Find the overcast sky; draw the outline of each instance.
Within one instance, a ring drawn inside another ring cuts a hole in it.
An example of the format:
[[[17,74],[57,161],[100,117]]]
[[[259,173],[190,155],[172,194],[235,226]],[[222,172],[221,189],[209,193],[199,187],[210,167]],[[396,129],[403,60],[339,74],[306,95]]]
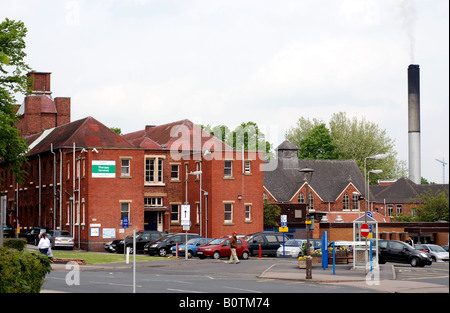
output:
[[[166,123],[187,118],[196,123],[216,125],[223,124],[233,128],[242,122],[252,121],[257,123],[275,147],[283,141],[286,131],[295,124],[299,117],[318,118],[328,122],[332,114],[343,111],[350,117],[364,118],[375,123],[395,141],[399,159],[408,162],[407,68],[409,64],[419,64],[421,78],[421,117],[422,177],[437,183],[443,183],[443,165],[434,159],[449,161],[449,0],[254,0],[47,0],[0,0],[0,17],[23,21],[28,29],[26,62],[36,71],[51,72],[53,97],[66,96],[72,98],[72,121],[91,115],[109,127],[120,127],[124,133],[143,129],[145,125]],[[446,165],[445,183],[449,182],[449,169]]]

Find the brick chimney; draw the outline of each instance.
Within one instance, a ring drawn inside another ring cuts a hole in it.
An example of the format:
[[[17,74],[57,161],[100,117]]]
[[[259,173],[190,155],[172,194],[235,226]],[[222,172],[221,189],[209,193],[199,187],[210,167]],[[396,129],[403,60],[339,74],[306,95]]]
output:
[[[26,96],[23,103],[17,113],[19,115],[19,121],[16,125],[22,135],[29,135],[40,132],[46,129],[50,129],[65,124],[70,123],[70,98],[64,97],[58,97],[52,100],[52,94],[50,80],[51,73],[47,72],[33,72],[27,74],[29,80],[31,80],[31,91]]]

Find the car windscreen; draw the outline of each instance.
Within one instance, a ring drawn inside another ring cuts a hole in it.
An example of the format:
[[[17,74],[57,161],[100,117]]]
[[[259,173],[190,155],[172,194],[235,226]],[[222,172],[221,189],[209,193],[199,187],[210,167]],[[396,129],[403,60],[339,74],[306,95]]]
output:
[[[220,239],[216,239],[208,243],[210,245],[215,245],[220,244],[226,239],[224,238],[218,238]]]
[[[56,234],[57,236],[62,237],[71,237],[70,233],[66,231],[62,231],[58,234]]]
[[[441,247],[436,245],[429,245],[430,250],[434,252],[448,252],[446,251]]]
[[[297,240],[289,240],[285,242],[285,246],[287,246],[300,247],[300,246],[302,242]]]

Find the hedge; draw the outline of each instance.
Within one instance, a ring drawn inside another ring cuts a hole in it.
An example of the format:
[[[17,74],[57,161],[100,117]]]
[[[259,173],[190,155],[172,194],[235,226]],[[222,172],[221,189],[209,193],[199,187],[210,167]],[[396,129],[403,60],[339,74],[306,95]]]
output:
[[[20,250],[4,247],[0,249],[0,293],[39,293],[45,278],[46,274],[50,273],[52,269],[50,260],[47,256],[39,252],[26,250],[18,251]]]
[[[27,243],[26,240],[20,239],[5,239],[4,242],[4,247],[9,248],[17,249],[17,250],[21,251],[25,248]]]

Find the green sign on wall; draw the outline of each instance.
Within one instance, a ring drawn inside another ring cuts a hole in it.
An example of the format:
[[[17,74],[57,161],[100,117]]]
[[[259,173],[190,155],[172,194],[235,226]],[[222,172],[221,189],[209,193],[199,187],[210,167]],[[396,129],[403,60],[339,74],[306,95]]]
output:
[[[95,178],[115,178],[115,161],[102,161],[96,160],[98,161],[92,161],[92,177]]]

